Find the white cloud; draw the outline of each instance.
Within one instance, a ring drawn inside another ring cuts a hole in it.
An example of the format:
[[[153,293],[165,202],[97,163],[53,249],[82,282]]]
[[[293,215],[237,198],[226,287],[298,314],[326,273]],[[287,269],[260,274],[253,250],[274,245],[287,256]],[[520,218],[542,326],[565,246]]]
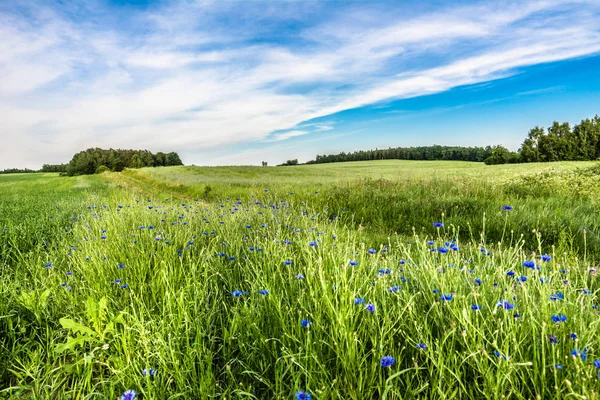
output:
[[[537,2],[484,4],[441,9],[406,17],[398,10],[369,10],[357,3],[333,17],[288,33],[285,40],[278,40],[279,29],[260,24],[236,26],[237,6],[228,8],[213,2],[183,3],[166,9],[141,13],[129,18],[134,26],[105,27],[102,23],[75,22],[59,9],[32,7],[30,20],[17,13],[0,13],[0,133],[4,142],[0,151],[0,168],[15,166],[39,167],[41,162],[66,162],[73,153],[91,146],[146,148],[155,151],[185,151],[191,164],[201,161],[193,155],[207,149],[263,141],[278,142],[310,133],[333,130],[333,121],[308,124],[304,121],[365,105],[444,91],[460,85],[479,83],[514,74],[520,67],[600,53],[600,32],[596,23],[599,12],[594,2],[541,1]],[[219,25],[224,12],[231,21],[229,25]],[[227,155],[212,155],[212,160],[227,160]],[[270,18],[276,18],[276,10],[269,10]],[[288,7],[284,15],[294,15]]]

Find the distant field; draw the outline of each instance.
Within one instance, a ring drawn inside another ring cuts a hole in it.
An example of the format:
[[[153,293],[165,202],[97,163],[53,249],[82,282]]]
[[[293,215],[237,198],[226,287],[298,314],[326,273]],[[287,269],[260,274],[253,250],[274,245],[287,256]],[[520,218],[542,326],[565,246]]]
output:
[[[54,174],[0,175],[0,399],[114,399],[133,388],[141,399],[294,399],[297,392],[310,393],[313,399],[471,399],[594,398],[600,390],[600,259],[599,166],[595,162],[491,166],[458,162],[383,161],[288,167],[169,167],[65,178]]]

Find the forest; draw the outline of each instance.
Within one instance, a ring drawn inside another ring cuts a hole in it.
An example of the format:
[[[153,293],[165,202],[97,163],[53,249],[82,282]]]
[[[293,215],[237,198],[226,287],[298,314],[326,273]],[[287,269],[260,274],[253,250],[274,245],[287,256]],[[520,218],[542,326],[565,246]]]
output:
[[[401,147],[325,155],[317,155],[316,159],[306,163],[313,164],[337,162],[392,159],[411,160],[447,160],[484,162],[489,165],[515,163],[567,161],[588,161],[600,159],[600,115],[593,118],[585,119],[571,128],[568,122],[555,122],[547,129],[537,126],[531,129],[517,152],[513,152],[501,145],[480,147],[442,146],[438,145],[414,147]]]

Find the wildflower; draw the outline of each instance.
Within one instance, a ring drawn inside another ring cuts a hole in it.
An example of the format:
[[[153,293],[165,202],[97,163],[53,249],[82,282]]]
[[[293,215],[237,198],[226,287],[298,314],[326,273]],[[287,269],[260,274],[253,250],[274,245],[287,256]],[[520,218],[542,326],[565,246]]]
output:
[[[241,297],[243,294],[244,293],[240,290],[233,290],[235,291],[231,292],[231,296],[234,297]]]
[[[594,366],[596,369],[600,369],[600,360],[594,360]]]
[[[497,350],[494,350],[494,354],[499,358],[501,357],[505,360],[508,360],[510,357],[506,355],[504,355]]]
[[[151,377],[155,376],[156,371],[154,369],[150,368],[149,369],[145,368],[142,371],[142,375],[146,376],[147,375],[151,376]]]
[[[548,338],[551,344],[556,344],[558,343],[557,336],[555,335],[548,335]]]
[[[129,287],[128,284],[124,284],[119,287],[122,289],[127,289]]]
[[[124,392],[122,396],[120,396],[120,400],[134,400],[136,397],[137,393],[133,389],[129,389]]]
[[[441,300],[444,301],[452,301],[453,299],[453,294],[442,294],[440,297]]]
[[[527,281],[527,277],[525,276],[521,276],[518,278],[521,282],[525,282]]]
[[[52,263],[48,262],[43,265],[47,268],[51,268],[52,267]]]
[[[395,360],[393,356],[383,356],[380,361],[380,366],[385,367],[390,367],[395,364]]]
[[[118,269],[124,269],[125,266],[122,264],[118,264]]]
[[[505,211],[512,211],[513,209],[513,207],[509,205],[506,205],[502,207],[502,210]]]
[[[476,285],[480,286],[482,283],[481,279],[477,278],[476,278],[474,282],[475,282]]]
[[[522,316],[518,313],[514,313],[513,317],[514,317],[515,320],[521,317]]]
[[[514,308],[514,304],[504,300],[500,300],[497,304],[497,307],[501,307],[506,310],[510,310]]]
[[[445,247],[439,247],[438,251],[443,254],[448,253],[449,251],[449,249]]]
[[[388,292],[396,292],[400,290],[402,288],[399,286],[393,286],[389,288],[388,287]]]
[[[362,298],[355,298],[354,303],[355,305],[359,305],[364,304],[364,299]]]
[[[510,271],[506,272],[506,275],[510,277],[514,276],[515,274],[515,272],[513,271]]]
[[[560,314],[558,315],[552,315],[552,320],[555,324],[556,323],[566,322],[567,318],[565,315]]]
[[[439,228],[443,227],[445,225],[441,222],[434,222],[433,225],[434,227]]]
[[[576,333],[572,333],[571,332],[570,337],[573,341],[575,341],[579,338],[578,337]]]
[[[374,312],[375,310],[375,305],[371,303],[370,303],[366,305],[365,308],[368,312]]]
[[[369,250],[368,248],[368,253],[371,254],[376,254],[377,252],[375,249],[371,248]]]
[[[418,343],[416,346],[417,349],[423,350],[427,350],[427,345],[423,343]]]
[[[303,391],[300,391],[296,392],[295,396],[297,400],[311,400],[311,395],[308,393]]]
[[[528,261],[524,261],[523,264],[524,267],[534,269],[535,267],[535,262],[530,260],[526,260]]]
[[[563,369],[563,368],[562,364],[554,364],[554,368],[557,369]]]
[[[284,265],[292,265],[293,261],[291,260],[286,260],[285,262],[284,260]]]
[[[477,305],[472,305],[471,308],[473,311],[477,311],[481,310],[481,306]]]
[[[265,289],[261,289],[260,291],[259,289],[259,294],[262,295],[268,295],[269,293],[269,291]]]
[[[107,343],[105,344],[103,344],[102,349],[104,350],[108,350],[109,348],[109,344]]]
[[[587,349],[585,349],[582,351],[575,349],[571,352],[571,356],[572,356],[575,358],[579,357],[582,361],[586,361],[587,359]]]
[[[349,265],[353,266],[357,266],[359,264],[357,263],[359,262],[353,260],[349,261]]]
[[[295,277],[296,280],[303,280],[304,278],[304,276],[302,274],[298,273]]]
[[[555,301],[559,300],[563,300],[564,298],[564,294],[558,292],[554,294],[553,293],[550,297],[550,300]]]
[[[427,241],[426,244],[430,246],[434,245],[434,241],[430,240],[431,241]]]
[[[307,319],[303,319],[300,324],[301,324],[302,327],[309,327],[309,326],[311,323],[311,321]]]
[[[541,256],[541,260],[544,262],[547,262],[551,260],[553,258],[550,255],[546,254],[545,254]]]

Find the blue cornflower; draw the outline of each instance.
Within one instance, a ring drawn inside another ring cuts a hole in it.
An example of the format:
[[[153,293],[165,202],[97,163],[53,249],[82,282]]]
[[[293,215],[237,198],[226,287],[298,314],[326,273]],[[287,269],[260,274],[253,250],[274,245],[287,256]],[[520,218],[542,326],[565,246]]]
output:
[[[506,310],[510,310],[514,308],[514,304],[504,300],[500,300],[497,304],[497,307],[501,307]]]
[[[389,288],[388,287],[388,292],[396,292],[400,290],[402,288],[399,286],[393,286]]]
[[[300,280],[304,279],[304,276],[302,274],[298,273],[295,277],[296,280]]]
[[[406,263],[405,260],[401,259],[399,262],[400,265],[404,265]]]
[[[548,338],[551,344],[558,344],[558,340],[556,335],[548,335]]]
[[[52,263],[48,262],[43,265],[47,268],[51,268],[52,267]]]
[[[145,368],[142,371],[142,375],[146,376],[147,375],[151,376],[151,377],[155,376],[156,371],[154,369],[150,368],[149,369]]]
[[[579,357],[582,361],[586,361],[587,359],[587,349],[585,349],[582,351],[575,349],[571,352],[571,355],[575,358]]]
[[[307,319],[303,319],[300,324],[301,324],[302,327],[309,327],[309,326],[311,323],[311,321]]]
[[[558,315],[552,315],[552,317],[551,317],[553,322],[556,323],[566,322],[567,318],[565,315],[560,314]]]
[[[570,334],[570,338],[574,341],[576,341],[578,338],[577,334],[573,332],[573,333]]]
[[[241,297],[243,294],[244,293],[240,290],[235,290],[231,292],[231,296],[234,297]]]
[[[359,262],[353,260],[349,261],[349,265],[353,266],[357,266],[359,264],[357,263]]]
[[[369,250],[368,248],[368,253],[371,254],[376,254],[377,252],[375,249],[371,248]]]
[[[286,260],[285,262],[284,260],[284,265],[292,265],[293,261],[291,260]]]
[[[558,292],[554,294],[553,293],[550,297],[550,300],[555,301],[559,300],[563,300],[564,298],[564,294]]]
[[[127,289],[129,287],[128,284],[124,284],[119,287],[122,289]]]
[[[494,354],[499,358],[501,357],[505,360],[508,360],[510,357],[506,355],[504,355],[497,350],[494,350]]]
[[[557,369],[563,369],[563,368],[562,364],[554,364],[554,368]]]
[[[525,276],[521,276],[518,278],[521,282],[525,282],[527,281],[527,277]]]
[[[541,260],[544,262],[547,262],[551,260],[553,258],[550,255],[546,254],[545,254],[541,256]]]
[[[448,253],[449,251],[449,249],[445,247],[439,247],[438,251],[443,254]]]
[[[505,211],[509,211],[513,210],[513,207],[509,205],[506,205],[502,207],[502,210]]]
[[[395,364],[395,360],[393,356],[383,356],[380,360],[380,366],[385,367],[390,367]]]
[[[481,279],[480,278],[476,278],[474,282],[475,282],[476,285],[481,285],[482,283]]]
[[[310,243],[309,241],[309,246],[312,247],[318,247],[318,243],[315,241],[311,241]]]
[[[137,393],[133,389],[129,389],[124,392],[122,396],[120,396],[120,400],[134,400],[136,397]]]
[[[433,225],[434,227],[439,228],[443,227],[445,225],[441,222],[434,222]]]
[[[481,306],[477,305],[472,305],[471,308],[473,311],[477,311],[481,310]]]
[[[534,269],[535,267],[535,262],[530,260],[526,260],[528,261],[524,261],[523,264],[524,267]]]
[[[296,392],[295,396],[297,400],[311,400],[311,394],[308,393],[303,391],[300,391]]]
[[[506,272],[506,275],[510,277],[514,276],[515,274],[515,272],[513,271],[510,271]]]
[[[600,369],[600,360],[594,360],[594,367],[598,369]]]
[[[426,244],[430,246],[433,245],[434,245],[434,241],[430,240],[431,241],[427,241]]]
[[[453,294],[442,294],[440,297],[441,300],[444,301],[452,301],[453,299]]]
[[[423,343],[418,343],[416,346],[417,349],[423,350],[427,350],[427,345]]]
[[[374,312],[375,310],[375,305],[371,303],[370,303],[366,305],[365,308],[368,312]]]
[[[355,305],[359,305],[364,304],[364,301],[366,301],[362,298],[355,298],[354,303]]]
[[[122,264],[118,264],[118,269],[123,269],[126,267]]]
[[[269,293],[269,291],[265,289],[261,289],[260,291],[259,289],[259,294],[264,295],[268,295]]]

